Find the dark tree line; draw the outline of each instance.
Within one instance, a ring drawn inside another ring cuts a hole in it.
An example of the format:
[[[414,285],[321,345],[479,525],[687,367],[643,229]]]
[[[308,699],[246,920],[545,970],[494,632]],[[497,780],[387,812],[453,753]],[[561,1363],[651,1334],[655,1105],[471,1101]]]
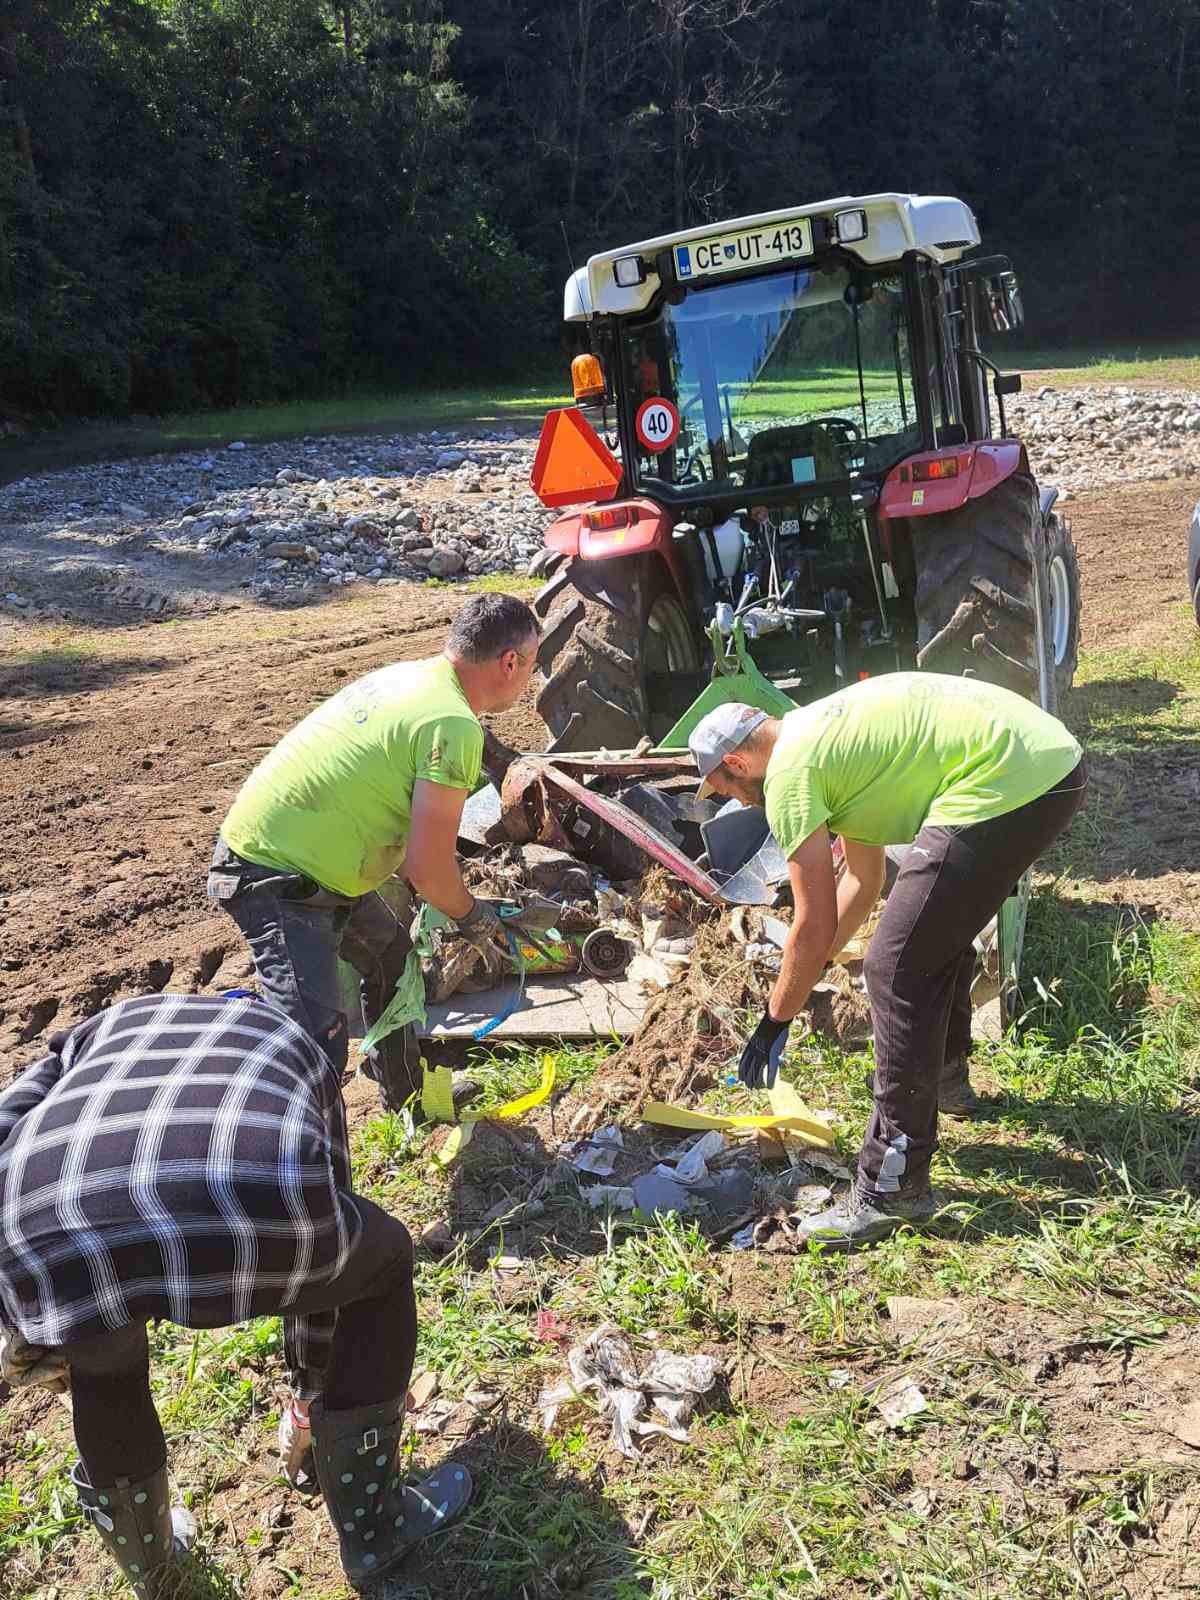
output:
[[[1198,332],[1195,258],[1200,242],[1200,0],[632,0],[0,0],[0,403],[11,413],[89,414],[241,402],[373,383],[395,385],[520,373],[558,348],[560,292],[568,258],[686,224],[833,195],[895,189],[962,194],[978,211],[988,249],[1009,251],[1021,271],[1033,343],[1186,337]]]

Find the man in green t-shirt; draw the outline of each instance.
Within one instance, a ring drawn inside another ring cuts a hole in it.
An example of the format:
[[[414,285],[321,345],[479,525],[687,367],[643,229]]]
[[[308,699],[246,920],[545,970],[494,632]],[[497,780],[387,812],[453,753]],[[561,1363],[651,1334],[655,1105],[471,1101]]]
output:
[[[488,902],[475,900],[463,883],[455,852],[463,805],[479,780],[484,740],[478,714],[506,709],[518,701],[534,669],[539,629],[532,610],[512,595],[480,595],[461,611],[438,658],[390,665],[355,681],[321,705],[283,738],[246,779],[223,823],[208,880],[208,894],[221,903],[246,935],[262,990],[314,1036],[340,1071],[347,1063],[349,1030],[336,969],[339,955],[360,973],[363,1023],[369,1029],[389,1002],[411,949],[409,890],[450,917],[475,943],[488,944],[501,932],[497,912]],[[384,1106],[397,1109],[418,1086],[417,1038],[412,1027],[384,1036],[367,1069],[378,1079]],[[399,914],[375,891],[397,874]]]
[[[972,1098],[967,1073],[975,937],[997,912],[1026,869],[1068,825],[1084,796],[1086,775],[1080,747],[1062,723],[1014,693],[977,680],[923,673],[894,673],[866,680],[777,719],[744,704],[720,706],[698,724],[688,741],[707,789],[762,807],[788,863],[794,910],[778,980],[741,1060],[741,1078],[750,1088],[773,1084],[789,1029],[827,963],[858,930],[883,887],[886,845],[910,844],[867,952],[865,974],[873,1021],[875,1110],[862,1148],[856,1180],[844,1200],[802,1224],[802,1233],[830,1246],[853,1247],[933,1214],[929,1171],[939,1110],[968,1111]],[[836,881],[829,835],[842,835],[846,869]]]

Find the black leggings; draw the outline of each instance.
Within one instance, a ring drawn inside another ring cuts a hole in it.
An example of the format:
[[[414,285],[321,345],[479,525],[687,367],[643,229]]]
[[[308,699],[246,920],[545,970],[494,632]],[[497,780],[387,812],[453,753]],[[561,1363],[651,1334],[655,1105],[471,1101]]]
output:
[[[291,1314],[338,1310],[324,1397],[330,1412],[386,1402],[406,1394],[415,1354],[417,1331],[411,1238],[402,1224],[368,1200],[354,1196],[365,1227],[340,1277],[303,1295],[285,1309]],[[72,1343],[62,1348],[70,1367],[76,1443],[90,1482],[97,1487],[113,1486],[120,1477],[136,1482],[153,1474],[166,1460],[166,1443],[150,1392],[148,1340],[144,1323]]]

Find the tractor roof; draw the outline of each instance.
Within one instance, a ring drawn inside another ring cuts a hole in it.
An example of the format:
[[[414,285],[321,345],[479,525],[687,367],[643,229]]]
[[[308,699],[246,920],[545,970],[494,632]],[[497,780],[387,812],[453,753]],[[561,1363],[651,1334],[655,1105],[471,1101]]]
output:
[[[978,226],[970,207],[954,197],[888,193],[856,197],[843,197],[777,211],[756,214],[683,230],[596,254],[567,281],[563,312],[566,321],[587,321],[594,315],[634,315],[644,310],[660,287],[659,254],[680,245],[702,244],[754,229],[784,226],[800,218],[825,218],[831,229],[839,212],[864,212],[866,219],[865,237],[841,246],[870,266],[898,262],[907,251],[917,250],[940,262],[953,262],[981,241]],[[613,265],[622,257],[641,257],[644,273],[642,281],[625,286],[617,283]]]

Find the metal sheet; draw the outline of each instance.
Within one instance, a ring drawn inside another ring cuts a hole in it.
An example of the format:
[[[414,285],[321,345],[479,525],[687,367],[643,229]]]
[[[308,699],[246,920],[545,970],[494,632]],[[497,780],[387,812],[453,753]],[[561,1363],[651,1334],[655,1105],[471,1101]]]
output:
[[[765,811],[756,806],[741,805],[735,801],[724,808],[717,816],[701,825],[701,832],[713,871],[735,873],[752,859],[770,835]]]
[[[598,1037],[627,1037],[635,1032],[652,998],[642,992],[643,981],[661,971],[659,964],[639,952],[622,980],[601,982],[582,973],[533,977],[527,981],[524,1004],[488,1036],[487,1044],[544,1039],[588,1039]],[[445,1002],[428,1006],[423,1038],[470,1038],[477,1029],[503,1010],[516,995],[516,978],[482,994],[456,996]]]
[[[545,781],[577,801],[683,880],[706,900],[716,904],[722,897],[720,887],[714,879],[629,809],[618,802],[595,793],[552,766],[547,765],[544,770]]]
[[[458,836],[472,844],[481,846],[485,843],[487,830],[499,822],[501,813],[500,795],[494,785],[489,784],[468,797],[463,809]]]

